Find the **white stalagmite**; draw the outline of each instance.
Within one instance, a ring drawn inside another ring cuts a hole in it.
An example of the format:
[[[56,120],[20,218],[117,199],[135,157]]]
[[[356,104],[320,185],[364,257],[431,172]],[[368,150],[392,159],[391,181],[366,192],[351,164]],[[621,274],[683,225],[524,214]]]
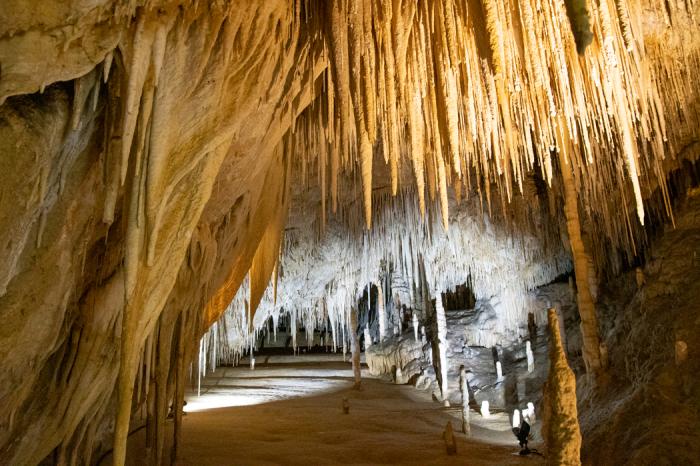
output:
[[[496,363],[497,381],[500,382],[504,380],[502,369],[502,365],[500,361],[497,361]]]
[[[365,352],[371,346],[372,342],[371,335],[368,326],[366,326],[364,330],[364,344]]]
[[[381,284],[378,283],[376,286],[377,290],[377,315],[379,327],[379,340],[382,344],[386,337],[386,317],[385,306],[382,288]]]
[[[469,399],[469,395],[467,374],[466,370],[463,366],[460,371],[460,387],[462,407],[461,409],[462,421],[462,432],[469,436],[470,434],[470,422]]]
[[[448,394],[448,372],[447,347],[449,343],[447,340],[447,328],[445,312],[442,302],[441,293],[438,291],[436,295],[436,302],[435,306],[437,326],[438,336],[438,346],[440,361],[441,387],[443,400],[447,400]]]
[[[255,365],[254,350],[253,336],[251,336],[250,343],[250,351],[249,355],[250,359],[250,369],[253,370],[255,369]]]
[[[531,343],[530,341],[526,341],[526,353],[527,361],[528,373],[530,373],[534,371],[534,355],[531,348]]]
[[[490,402],[486,400],[482,400],[480,412],[483,418],[488,419],[490,416],[489,403]]]
[[[521,414],[519,409],[515,409],[513,413],[512,422],[512,427],[514,428],[518,428],[520,427],[521,419]]]
[[[203,344],[203,339],[204,338],[200,339],[199,350],[198,376],[197,397],[201,396],[201,386],[202,366]]]
[[[417,316],[415,312],[413,312],[412,321],[414,332],[414,338],[417,343],[418,339],[419,324]]]

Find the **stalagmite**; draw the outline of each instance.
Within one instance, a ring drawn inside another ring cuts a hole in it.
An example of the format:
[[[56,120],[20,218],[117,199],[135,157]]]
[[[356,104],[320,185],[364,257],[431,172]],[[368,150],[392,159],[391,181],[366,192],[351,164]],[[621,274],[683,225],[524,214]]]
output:
[[[418,341],[419,325],[418,319],[416,314],[414,311],[412,318],[412,323],[414,331],[414,339],[416,342]]]
[[[443,307],[441,294],[439,291],[436,296],[435,311],[436,315],[438,339],[438,346],[440,362],[439,372],[441,376],[441,385],[440,383],[443,401],[447,401],[449,392],[448,383],[448,371],[447,348],[449,344],[447,340],[447,326],[444,307]]]
[[[636,267],[635,270],[635,278],[637,286],[638,289],[642,288],[645,282],[645,279],[643,269],[640,267]]]
[[[581,318],[581,328],[583,340],[583,355],[587,370],[590,374],[595,375],[604,369],[604,361],[601,361],[597,318],[592,296],[590,291],[588,277],[589,258],[586,253],[581,235],[581,227],[578,210],[578,198],[575,188],[572,173],[571,161],[567,159],[562,151],[559,151],[559,158],[564,192],[566,225],[574,263],[576,281],[578,310]]]
[[[537,337],[537,327],[535,321],[535,317],[534,313],[530,312],[528,312],[528,330],[531,342],[532,341],[534,341]]]
[[[457,452],[456,440],[454,434],[452,426],[451,421],[448,421],[446,425],[445,429],[443,433],[443,438],[445,443],[447,455],[455,455]]]
[[[385,306],[382,288],[381,284],[376,285],[377,293],[377,316],[379,328],[379,340],[382,344],[386,337],[386,317]]]
[[[534,371],[534,355],[531,348],[531,343],[530,341],[526,341],[526,349],[527,367],[528,373],[530,373]]]
[[[482,400],[481,405],[480,412],[483,418],[487,419],[490,417],[489,402],[488,400]]]
[[[520,410],[516,408],[513,412],[512,421],[512,427],[515,428],[519,428],[521,423],[521,419]]]
[[[363,330],[364,336],[364,342],[365,352],[371,346],[372,342],[370,332],[368,327],[364,327],[366,328]]]
[[[682,340],[677,340],[675,343],[675,364],[680,367],[688,358],[688,346],[686,342]]]
[[[500,361],[497,361],[496,364],[497,382],[500,382],[504,380],[504,377],[502,371],[502,365]]]
[[[550,308],[548,312],[549,332],[549,354],[550,364],[549,373],[544,390],[544,406],[542,434],[547,448],[547,463],[561,465],[580,465],[581,436],[578,423],[576,391],[576,380],[573,372],[569,366],[562,344],[556,311]]]
[[[462,407],[461,406],[462,426],[462,432],[470,437],[471,433],[470,422],[469,393],[468,382],[466,369],[463,366],[460,370],[460,387]]]
[[[353,389],[360,389],[361,383],[360,347],[360,341],[357,332],[358,322],[357,309],[353,307],[350,314],[351,317],[350,322],[350,333],[352,357],[352,365],[354,377],[354,382]]]

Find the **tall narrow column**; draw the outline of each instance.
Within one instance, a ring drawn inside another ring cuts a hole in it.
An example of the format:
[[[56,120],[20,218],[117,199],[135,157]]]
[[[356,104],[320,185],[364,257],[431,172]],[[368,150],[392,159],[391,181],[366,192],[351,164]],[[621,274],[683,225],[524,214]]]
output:
[[[462,432],[467,435],[470,435],[470,423],[469,400],[469,395],[467,375],[466,370],[463,365],[460,369],[460,387],[462,402]]]
[[[448,366],[446,353],[447,345],[447,333],[445,311],[443,306],[440,292],[437,292],[436,297],[436,302],[435,306],[436,314],[438,341],[439,358],[441,381],[441,388],[443,400],[447,400],[448,392]]]
[[[550,338],[549,347],[550,368],[544,391],[543,435],[547,448],[547,463],[561,465],[581,465],[580,456],[581,436],[578,423],[575,375],[569,366],[563,347],[559,330],[557,315],[555,309],[549,309],[548,313]]]
[[[581,235],[581,230],[577,200],[577,194],[572,174],[572,168],[564,153],[560,149],[559,157],[564,193],[566,223],[574,265],[577,290],[577,298],[578,308],[581,320],[581,327],[583,342],[583,356],[588,374],[595,374],[603,370],[604,366],[600,353],[600,343],[596,313],[589,285],[589,260],[585,250]]]
[[[376,284],[377,292],[377,305],[379,325],[379,340],[381,344],[386,336],[386,316],[384,298],[382,289],[381,284]]]
[[[415,312],[416,311],[413,312],[412,321],[414,332],[414,337],[415,341],[418,341],[418,334],[419,324],[417,316]]]
[[[357,331],[358,321],[357,309],[353,307],[351,310],[350,319],[350,332],[351,340],[352,362],[354,377],[354,389],[359,389],[361,385],[360,347],[360,343]]]

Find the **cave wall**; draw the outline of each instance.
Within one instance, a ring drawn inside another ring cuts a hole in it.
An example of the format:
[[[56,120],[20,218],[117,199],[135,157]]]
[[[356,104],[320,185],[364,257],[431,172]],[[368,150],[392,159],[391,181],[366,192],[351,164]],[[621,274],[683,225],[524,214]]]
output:
[[[265,194],[280,187],[285,166],[276,147],[297,113],[314,95],[313,79],[323,67],[323,59],[297,46],[300,36],[299,10],[283,1],[252,5],[247,2],[222,2],[206,5],[153,2],[128,7],[121,2],[100,2],[71,10],[59,1],[30,6],[17,3],[2,9],[6,18],[0,46],[2,104],[1,240],[5,259],[0,267],[0,304],[4,323],[0,345],[1,366],[0,463],[36,464],[60,445],[57,457],[92,450],[94,437],[110,433],[100,428],[114,416],[115,403],[129,399],[145,342],[154,329],[165,325],[160,341],[150,338],[167,355],[173,328],[183,310],[200,312],[214,286],[265,227],[272,207]],[[199,317],[189,317],[192,340],[200,325]],[[52,43],[52,48],[37,47],[35,38]],[[122,389],[117,396],[114,389],[119,379]],[[167,357],[158,363],[168,370]],[[43,92],[19,97],[12,94]]]

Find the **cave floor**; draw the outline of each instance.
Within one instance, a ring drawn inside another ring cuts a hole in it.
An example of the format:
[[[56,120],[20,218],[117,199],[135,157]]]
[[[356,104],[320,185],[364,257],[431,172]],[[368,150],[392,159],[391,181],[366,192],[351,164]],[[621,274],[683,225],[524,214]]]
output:
[[[504,412],[486,420],[472,410],[472,439],[456,431],[457,455],[447,457],[442,435],[447,421],[451,419],[454,429],[459,430],[459,407],[445,408],[430,399],[430,395],[407,385],[396,385],[386,380],[367,377],[363,370],[362,391],[353,391],[350,364],[342,362],[342,356],[322,356],[275,357],[265,363],[260,357],[255,372],[246,367],[218,369],[202,381],[201,397],[196,392],[188,392],[186,414],[183,418],[183,440],[177,465],[305,465],[349,464],[478,465],[543,464],[542,458],[534,456],[521,457]],[[128,464],[143,464],[145,428],[130,436]],[[350,412],[346,416],[342,411],[342,398],[349,398]],[[172,421],[168,421],[168,433],[172,433]]]

